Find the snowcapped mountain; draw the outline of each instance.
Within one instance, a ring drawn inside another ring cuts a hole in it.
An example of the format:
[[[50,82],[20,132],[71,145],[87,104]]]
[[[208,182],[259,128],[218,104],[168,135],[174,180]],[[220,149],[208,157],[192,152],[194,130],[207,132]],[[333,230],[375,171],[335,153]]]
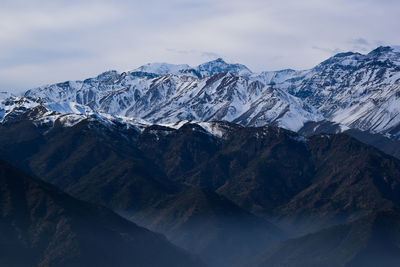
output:
[[[0,123],[5,124],[27,119],[31,121],[37,126],[42,128],[43,132],[55,127],[72,127],[83,121],[93,122],[105,128],[115,129],[122,133],[132,130],[139,132],[150,124],[142,120],[103,113],[99,113],[92,110],[89,107],[72,102],[66,103],[52,103],[50,104],[39,101],[41,100],[25,97],[18,97],[12,96],[0,102]]]
[[[225,120],[248,126],[259,126],[271,124],[295,131],[299,130],[307,121],[332,121],[343,126],[382,134],[395,139],[400,139],[400,49],[395,47],[380,47],[365,55],[350,52],[338,54],[309,70],[298,71],[289,69],[269,72],[253,73],[246,66],[239,64],[229,64],[220,58],[194,67],[161,63],[148,64],[129,72],[108,71],[94,78],[90,78],[83,81],[71,81],[39,87],[25,92],[24,97],[43,104],[49,109],[60,113],[89,114],[96,113],[114,117],[148,121],[148,123],[169,124],[184,120],[204,122],[218,120]],[[4,118],[7,108],[3,106],[1,113]],[[3,99],[10,97],[4,94]]]
[[[396,138],[400,138],[400,54],[399,48],[380,47],[365,55],[354,53],[341,53],[325,61],[306,73],[299,72],[297,76],[281,83],[284,90],[300,98],[306,103],[316,108],[327,120],[339,123],[349,127],[371,132],[384,134]]]
[[[140,118],[152,123],[172,123],[182,120],[194,120],[199,121],[222,120],[232,121],[248,125],[258,126],[268,124],[272,124],[294,130],[299,130],[305,121],[318,121],[322,118],[313,107],[304,103],[298,98],[278,88],[274,88],[250,77],[251,72],[245,66],[238,64],[228,64],[221,59],[217,59],[192,69],[180,70],[178,74],[156,74],[162,66],[162,72],[167,71],[174,72],[182,66],[173,65],[147,65],[134,71],[120,74],[115,71],[110,71],[93,78],[82,81],[66,82],[42,87],[27,91],[24,97],[34,97],[52,106],[73,102],[86,106],[96,112],[133,118]],[[151,72],[142,72],[146,70]]]

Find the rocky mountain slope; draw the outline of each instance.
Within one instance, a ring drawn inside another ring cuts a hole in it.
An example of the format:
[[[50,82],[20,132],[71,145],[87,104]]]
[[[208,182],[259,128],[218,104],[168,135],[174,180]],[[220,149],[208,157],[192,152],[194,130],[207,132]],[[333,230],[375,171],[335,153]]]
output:
[[[78,123],[65,125],[60,122],[64,115],[48,125],[41,122],[49,111],[51,117],[57,116],[42,106],[38,106],[24,113],[12,116],[0,126],[1,156],[6,157],[14,164],[25,171],[50,183],[80,199],[104,205],[132,220],[155,231],[163,233],[175,244],[201,256],[211,266],[220,266],[228,261],[230,266],[236,266],[250,257],[254,257],[263,248],[284,236],[278,228],[240,208],[235,204],[210,190],[194,188],[170,179],[170,173],[165,173],[163,168],[154,163],[152,159],[145,156],[138,143],[148,146],[154,142],[153,138],[160,134],[157,127],[171,131],[175,129],[158,126],[147,126],[142,132],[132,124],[132,128],[112,126],[95,117],[81,118]],[[259,240],[251,246],[245,245],[251,240]],[[211,135],[203,130],[207,138]]]
[[[105,266],[169,266],[173,267],[196,266],[204,266],[201,262],[186,252],[168,242],[164,237],[137,226],[101,206],[91,204],[77,200],[47,184],[33,179],[3,161],[0,161],[0,180],[1,184],[0,193],[0,244],[2,248],[0,254],[0,265],[5,266],[13,266],[18,267],[27,266]]]
[[[285,234],[278,228],[266,220],[262,219],[239,207],[224,197],[205,187],[191,187],[178,194],[169,197],[146,209],[138,215],[131,217],[132,220],[148,227],[154,231],[162,233],[173,243],[201,256],[210,266],[241,266],[247,262],[249,258],[254,258],[265,248],[285,238]]]

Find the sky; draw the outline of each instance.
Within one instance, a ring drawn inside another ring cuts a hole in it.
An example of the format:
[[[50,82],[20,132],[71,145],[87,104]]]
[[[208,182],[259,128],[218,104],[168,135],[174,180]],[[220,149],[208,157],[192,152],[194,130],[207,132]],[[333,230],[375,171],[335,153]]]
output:
[[[221,57],[231,63],[243,63],[255,72],[284,69],[309,69],[338,52],[351,51],[366,53],[381,45],[399,45],[400,1],[396,0],[204,0],[114,0],[110,1],[92,0],[1,0],[0,13],[0,91],[21,92],[41,85],[69,80],[77,80],[93,77],[107,70],[129,71],[150,62],[162,62],[195,65]]]

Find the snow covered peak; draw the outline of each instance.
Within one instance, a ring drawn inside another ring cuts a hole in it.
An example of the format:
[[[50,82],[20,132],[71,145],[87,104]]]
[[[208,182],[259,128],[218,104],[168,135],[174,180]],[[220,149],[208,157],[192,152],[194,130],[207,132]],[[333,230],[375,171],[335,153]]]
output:
[[[182,73],[179,71],[184,70],[186,70],[191,68],[189,65],[185,64],[178,64],[158,63],[149,63],[147,64],[142,66],[134,70],[135,71],[145,72],[150,73],[154,73],[159,75],[172,74],[178,74]]]
[[[196,67],[196,70],[204,77],[211,76],[216,73],[222,73],[229,72],[233,74],[242,76],[249,75],[252,73],[245,65],[239,64],[230,64],[225,62],[222,58],[218,58],[218,59],[208,62],[202,64]]]
[[[307,103],[318,109],[327,120],[342,124],[348,127],[376,133],[388,134],[394,138],[400,138],[400,133],[397,129],[400,125],[400,53],[394,47],[379,47],[366,55],[355,53],[341,53],[325,61],[314,68],[301,78],[285,85],[288,91],[292,94],[303,99]]]
[[[395,47],[388,47],[390,46],[382,47],[382,46],[372,51],[366,56],[368,60],[378,62],[379,65],[381,62],[385,62],[387,64],[393,64],[399,66],[400,66],[400,51],[399,47],[393,46]]]
[[[369,65],[372,66],[377,64],[379,65],[383,62],[390,64],[400,65],[400,49],[395,47],[385,46],[380,46],[367,54],[363,54],[351,52],[346,52],[337,54],[321,63],[315,67],[320,69],[328,67],[330,68],[334,67],[345,68],[357,68],[361,66]]]
[[[333,66],[343,68],[352,67],[356,67],[365,59],[365,55],[359,54],[360,53],[347,52],[343,52],[345,53],[340,53],[335,55],[319,64],[315,68],[323,69],[324,68]]]
[[[373,50],[368,54],[370,55],[377,55],[379,54],[391,52],[394,49],[389,46],[381,46]]]

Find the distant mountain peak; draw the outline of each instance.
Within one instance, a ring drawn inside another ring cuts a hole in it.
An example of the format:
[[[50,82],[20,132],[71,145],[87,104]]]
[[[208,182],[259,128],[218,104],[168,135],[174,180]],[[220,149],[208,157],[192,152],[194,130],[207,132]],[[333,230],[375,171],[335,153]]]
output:
[[[201,73],[203,77],[206,76],[210,76],[216,73],[221,73],[228,72],[232,73],[236,75],[248,75],[252,74],[252,72],[247,66],[240,64],[236,64],[238,63],[232,64],[228,63],[221,58],[217,58],[217,59],[201,64],[196,67],[196,70]]]
[[[218,58],[214,60],[207,62],[205,63],[212,63],[212,62],[216,63],[220,63],[227,64],[225,60],[224,59],[220,57],[221,58]]]

